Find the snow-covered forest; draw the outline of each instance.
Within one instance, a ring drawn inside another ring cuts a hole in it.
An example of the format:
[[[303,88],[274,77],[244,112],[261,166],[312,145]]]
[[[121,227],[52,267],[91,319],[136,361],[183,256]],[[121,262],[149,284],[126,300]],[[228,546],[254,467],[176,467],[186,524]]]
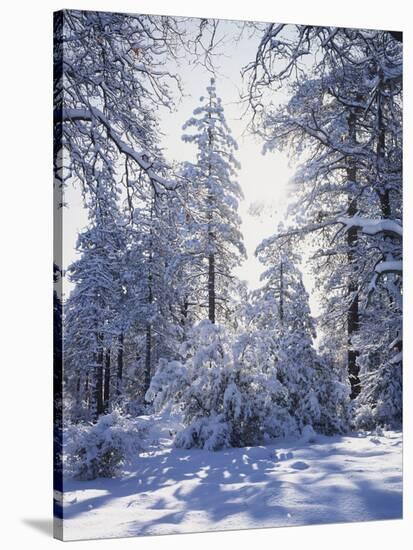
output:
[[[55,14],[55,167],[56,223],[72,216],[77,220],[75,240],[54,255],[56,515],[63,516],[64,538],[74,539],[401,517],[402,339],[402,35],[398,32],[109,13],[66,11]],[[258,285],[243,276],[249,257],[255,257]],[[250,201],[260,184],[274,201]],[[237,142],[245,138],[258,147],[243,156]],[[276,159],[289,161],[292,176],[288,182]],[[262,232],[252,250],[245,232],[257,234],[257,226]],[[262,159],[274,160],[273,170],[258,170]],[[286,207],[275,216],[281,188]],[[202,86],[202,95],[193,96],[191,86]],[[204,81],[189,85],[191,72]],[[258,221],[266,215],[265,231]],[[255,225],[248,229],[246,213]],[[237,74],[236,86],[227,85]]]

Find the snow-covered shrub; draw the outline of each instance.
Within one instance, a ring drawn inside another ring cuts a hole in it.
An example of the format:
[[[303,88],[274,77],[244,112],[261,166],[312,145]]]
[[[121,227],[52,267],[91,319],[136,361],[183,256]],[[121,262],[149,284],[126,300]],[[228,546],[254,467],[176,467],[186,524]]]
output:
[[[121,401],[118,407],[122,408],[121,409],[126,415],[134,417],[150,414],[151,410],[150,406],[148,404],[144,403],[139,399],[131,399],[129,400],[124,400],[124,402]]]
[[[188,449],[195,447],[202,448],[208,450],[214,451],[231,446],[230,430],[229,425],[224,419],[223,415],[216,415],[207,417],[201,417],[191,422],[189,426],[177,433],[175,440],[175,446]]]
[[[318,395],[318,400],[320,404],[320,416],[318,421],[313,426],[320,432],[329,435],[336,433],[343,433],[348,430],[350,423],[350,387],[349,383],[342,382],[333,378],[321,378],[319,382]]]
[[[158,411],[172,400],[182,411],[186,428],[177,434],[175,441],[177,446],[187,448],[196,447],[214,450],[229,446],[238,447],[258,444],[266,435],[272,437],[297,431],[297,425],[285,410],[284,403],[286,397],[285,390],[280,382],[276,380],[271,372],[264,372],[262,358],[257,352],[256,334],[244,334],[236,339],[225,328],[205,320],[196,325],[182,351],[185,361],[160,362],[146,397],[153,401]]]
[[[369,430],[382,426],[386,426],[390,428],[400,428],[402,421],[402,342],[400,322],[401,311],[397,306],[398,302],[397,295],[390,301],[386,293],[376,287],[376,293],[370,303],[372,310],[365,314],[362,320],[360,332],[357,338],[353,338],[355,346],[361,351],[357,361],[360,368],[360,392],[355,400],[353,421],[355,429],[365,429]]]
[[[318,396],[317,374],[315,368],[316,354],[309,339],[304,338],[302,334],[293,332],[287,332],[278,335],[276,364],[273,369],[273,373],[284,387],[287,394],[286,403],[287,412],[296,420],[299,434],[304,426],[317,424],[321,416],[321,408]]]
[[[233,362],[231,346],[226,329],[205,319],[194,327],[181,351],[184,358],[184,362],[172,361],[173,362],[161,361],[146,397],[152,400],[156,410],[160,410],[165,404],[172,400],[180,407],[187,427],[176,435],[175,444],[180,447],[197,447],[215,450],[233,444],[231,420],[241,414],[234,401],[235,395],[230,393],[235,391]]]
[[[253,327],[238,336],[233,346],[234,354],[234,363],[243,375],[243,396],[248,400],[250,413],[255,420],[255,425],[250,431],[255,434],[255,442],[265,439],[299,434],[299,426],[295,417],[291,412],[289,405],[290,401],[289,391],[282,374],[283,366],[280,360],[278,346],[272,331],[258,329]]]
[[[311,314],[308,295],[299,266],[302,260],[290,242],[280,246],[275,239],[271,238],[262,242],[257,249],[258,257],[267,268],[260,277],[264,285],[251,293],[251,305],[247,317],[248,324],[256,328],[256,344],[253,352],[259,355],[261,364],[265,364],[265,371],[284,387],[284,399],[277,402],[284,414],[284,423],[278,421],[273,428],[282,427],[283,435],[299,435],[306,426],[311,426],[318,431],[325,433],[343,431],[349,399],[346,385],[341,384],[339,372],[332,368],[333,362],[326,361],[314,347],[314,341],[316,334],[316,323]]]
[[[184,390],[190,383],[189,372],[185,365],[178,361],[168,361],[164,359],[160,359],[157,368],[155,376],[153,376],[151,383],[146,395],[146,399],[153,404],[156,411],[160,411],[167,403],[179,401]]]
[[[115,410],[110,414],[101,416],[96,424],[78,424],[69,428],[66,437],[68,441],[65,454],[67,469],[75,478],[82,480],[90,480],[99,477],[113,477],[118,473],[121,466],[133,458],[140,449],[142,440],[146,431],[146,426],[138,421],[121,415],[119,411]]]
[[[283,260],[284,283],[289,282],[289,293],[285,294],[281,315],[279,298],[266,287],[255,293],[251,303],[246,304],[237,334],[231,333],[229,329],[205,320],[196,325],[189,332],[180,352],[181,361],[160,361],[146,398],[153,402],[156,410],[161,410],[166,404],[173,403],[183,412],[185,429],[176,435],[175,445],[187,448],[196,447],[215,450],[227,446],[239,447],[257,445],[263,440],[286,436],[301,436],[303,431],[311,429],[328,434],[345,430],[348,420],[349,386],[343,382],[327,360],[318,353],[313,346],[314,324],[309,312],[308,299],[298,272],[290,262]],[[270,275],[275,279],[280,272],[273,270]],[[293,284],[297,287],[293,294]],[[300,308],[293,306],[297,302]]]
[[[360,378],[361,379],[362,391],[355,401],[354,414],[353,422],[356,429],[372,430],[377,427],[384,426],[392,428],[400,428],[402,421],[402,373],[401,364],[393,364],[389,361],[368,372],[362,372]]]
[[[350,417],[351,413],[350,396],[351,389],[347,374],[347,370],[341,367],[333,357],[322,348],[319,352],[315,367],[317,372],[316,383],[318,401],[320,405],[320,415],[318,420],[313,426],[317,431],[329,435],[335,433],[343,433],[347,431],[350,425]]]
[[[371,407],[366,404],[364,404],[357,407],[355,411],[353,420],[355,428],[361,430],[372,430],[375,425],[375,421],[373,411]]]

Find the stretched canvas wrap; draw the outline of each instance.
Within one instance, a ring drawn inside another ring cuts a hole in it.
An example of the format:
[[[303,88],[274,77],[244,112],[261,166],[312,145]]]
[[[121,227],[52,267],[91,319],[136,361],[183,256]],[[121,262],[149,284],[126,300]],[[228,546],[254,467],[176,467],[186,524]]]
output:
[[[393,31],[66,10],[54,14],[54,173],[55,179],[54,350],[55,536],[69,540],[390,519],[402,517],[402,33]]]

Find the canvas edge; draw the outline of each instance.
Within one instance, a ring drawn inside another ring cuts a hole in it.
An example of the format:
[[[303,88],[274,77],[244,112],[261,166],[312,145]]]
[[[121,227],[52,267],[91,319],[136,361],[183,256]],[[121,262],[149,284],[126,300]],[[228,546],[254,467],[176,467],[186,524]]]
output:
[[[60,88],[59,83],[62,77],[62,65],[63,61],[62,38],[63,10],[53,12],[53,150],[53,280],[54,284],[53,301],[53,537],[59,540],[63,540],[63,408],[62,404],[63,390],[63,368],[62,313],[62,281],[61,272],[63,249],[62,245],[63,233],[63,214],[62,210],[63,198],[63,187],[58,181],[58,175],[59,157],[62,153],[61,149],[62,137],[62,118],[61,99],[58,94]]]

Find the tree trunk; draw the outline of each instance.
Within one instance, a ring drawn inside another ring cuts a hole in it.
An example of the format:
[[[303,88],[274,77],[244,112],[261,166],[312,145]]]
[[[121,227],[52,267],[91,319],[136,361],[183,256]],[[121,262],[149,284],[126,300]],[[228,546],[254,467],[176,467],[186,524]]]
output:
[[[95,355],[95,369],[94,394],[94,402],[93,419],[96,421],[103,412],[103,349],[102,342],[103,338],[100,334],[98,337],[98,349]]]
[[[75,401],[77,410],[79,410],[82,403],[82,398],[86,399],[86,395],[85,392],[82,396],[82,380],[80,371],[77,371],[76,384],[76,391],[75,396],[76,394]]]
[[[386,138],[385,127],[383,123],[382,92],[382,87],[383,74],[379,71],[380,81],[380,85],[377,90],[378,96],[377,127],[379,131],[376,152],[377,159],[376,164],[378,181],[382,184],[383,182],[384,171],[386,156]],[[381,213],[384,219],[391,219],[392,215],[391,208],[390,193],[389,189],[382,189],[382,185],[380,185],[379,197]],[[398,340],[395,347],[397,352],[400,353],[403,347],[402,332],[401,327],[397,334]],[[389,300],[392,306],[395,300],[389,291]],[[393,237],[385,237],[385,240],[391,243]],[[391,255],[385,255],[385,259],[391,259]],[[393,279],[396,277],[393,273],[388,276]]]
[[[146,338],[145,357],[145,361],[144,384],[144,396],[146,393],[149,388],[151,380],[152,346],[152,329],[151,324],[147,324],[146,329]]]
[[[87,372],[86,374],[84,386],[85,396],[85,400],[88,410],[90,410],[91,406],[91,402],[89,392],[89,375]]]
[[[150,235],[149,248],[148,271],[148,297],[147,297],[149,309],[149,315],[152,316],[153,292],[153,272],[152,274],[153,266],[153,228],[152,224],[153,220],[153,212],[155,204],[154,205],[155,198],[153,198],[150,213]],[[144,380],[144,397],[149,388],[151,380],[152,350],[152,327],[151,322],[147,322],[146,327],[145,363]]]
[[[391,211],[390,198],[389,189],[388,191],[387,189],[380,193],[379,197],[381,210],[383,218],[388,219],[392,218],[391,217]]]
[[[284,284],[283,275],[284,277],[283,268],[283,263],[281,260],[280,265],[280,291],[279,308],[280,324],[283,325],[284,315]]]
[[[104,412],[107,413],[109,412],[110,396],[110,368],[111,352],[110,348],[107,348],[105,354],[105,366],[104,377],[103,400],[103,404]]]
[[[181,319],[180,323],[182,327],[185,327],[187,321],[188,313],[189,306],[188,297],[186,297],[181,307]]]
[[[348,371],[351,388],[351,393],[350,398],[353,399],[360,393],[360,387],[359,368],[357,361],[359,354],[358,350],[354,349],[352,342],[354,335],[358,332],[360,319],[359,318],[359,301],[357,293],[358,289],[357,283],[353,280],[350,279],[348,286],[348,294],[353,297],[347,313],[348,349],[347,355],[348,359]],[[352,228],[347,232],[347,242],[349,246],[348,259],[349,265],[352,265],[354,261],[354,248],[357,243],[357,230]],[[348,210],[349,215],[355,215],[351,213],[352,209]]]
[[[382,85],[383,75],[381,71],[379,70],[380,85],[378,86],[377,93],[378,98],[377,113],[377,121],[378,137],[376,149],[376,160],[377,178],[380,183],[383,184],[383,172],[385,164],[386,146],[386,141],[385,128],[383,122],[382,91]],[[382,184],[379,187],[379,198],[381,210],[383,218],[387,219],[391,218],[390,194],[388,189],[382,189]]]
[[[122,332],[118,337],[117,360],[117,364],[116,387],[116,391],[118,397],[122,394],[123,368],[123,363],[124,341],[124,336]]]
[[[359,352],[355,349],[352,341],[359,328],[360,318],[359,311],[358,285],[353,275],[354,267],[356,260],[356,250],[358,242],[358,235],[357,228],[350,228],[347,234],[347,239],[348,251],[347,256],[350,269],[350,273],[348,285],[348,294],[351,298],[351,302],[347,314],[347,358],[349,379],[351,387],[351,393],[350,398],[354,400],[360,392],[360,388],[359,367],[357,363]],[[349,135],[354,143],[356,140],[356,130],[355,126],[356,120],[356,116],[353,111],[349,117]],[[347,173],[348,182],[356,182],[357,171],[354,160],[351,160]],[[347,215],[351,217],[357,214],[357,202],[350,194]]]
[[[214,199],[211,190],[209,181],[212,175],[212,165],[209,161],[208,168],[208,194],[207,198],[208,218],[208,244],[210,249],[208,255],[208,317],[211,323],[215,324],[216,312],[216,299],[215,276],[215,253],[210,250],[214,245],[215,236],[212,229],[213,213],[213,207]],[[208,129],[208,140],[209,154],[211,154],[213,149],[213,134],[210,122]],[[209,103],[210,109],[212,106],[212,101],[210,96]],[[209,111],[208,116],[209,120],[211,120],[211,111]]]
[[[211,323],[215,323],[215,305],[216,301],[215,290],[215,255],[212,253],[210,253],[208,259],[208,305],[209,319]]]

